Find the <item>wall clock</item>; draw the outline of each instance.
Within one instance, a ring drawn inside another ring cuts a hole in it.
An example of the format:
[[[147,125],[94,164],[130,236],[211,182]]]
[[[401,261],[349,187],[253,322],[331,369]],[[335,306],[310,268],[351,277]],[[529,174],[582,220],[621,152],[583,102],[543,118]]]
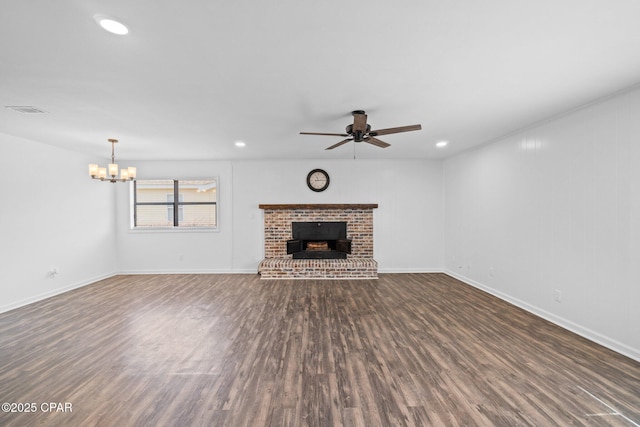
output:
[[[327,189],[329,185],[330,181],[329,176],[327,172],[321,169],[314,169],[309,172],[306,179],[308,187],[313,191],[317,192],[321,192]]]

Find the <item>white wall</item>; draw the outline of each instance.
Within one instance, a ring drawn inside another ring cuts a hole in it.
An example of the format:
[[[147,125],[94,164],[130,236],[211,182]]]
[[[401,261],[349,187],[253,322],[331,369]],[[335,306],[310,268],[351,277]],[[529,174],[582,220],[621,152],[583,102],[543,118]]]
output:
[[[449,273],[594,340],[640,360],[640,167],[640,119],[640,91],[634,91],[555,119],[491,144],[446,160],[444,164],[445,178],[446,269]]]
[[[0,280],[0,312],[5,311],[110,276],[116,272],[115,240],[114,193],[112,184],[90,180],[87,165],[100,159],[91,159],[86,156],[47,145],[0,134],[0,223],[3,227],[0,243],[0,258],[2,265]],[[48,274],[54,267],[60,273],[54,277]]]
[[[442,169],[440,161],[391,161],[341,160],[321,161],[297,161],[136,162],[139,179],[170,178],[180,179],[214,176],[220,177],[220,232],[209,233],[129,231],[129,194],[127,189],[118,188],[118,239],[119,267],[124,272],[133,273],[156,272],[239,272],[256,273],[258,265],[264,256],[263,229],[263,211],[257,206],[262,203],[379,203],[379,208],[374,211],[374,256],[381,272],[404,271],[441,271],[443,266]],[[331,182],[329,189],[322,193],[314,193],[306,187],[306,175],[313,168],[324,168],[330,174]]]
[[[263,212],[258,208],[258,204],[297,203],[378,203],[379,207],[373,211],[374,223],[374,257],[378,262],[380,272],[443,271],[442,165],[440,161],[386,160],[306,160],[302,161],[256,161],[234,162],[234,185],[233,189],[234,205],[234,268],[243,271],[255,271],[259,262],[264,257],[263,242]],[[309,171],[316,168],[326,169],[330,176],[330,187],[322,193],[310,191],[306,184],[306,177]]]

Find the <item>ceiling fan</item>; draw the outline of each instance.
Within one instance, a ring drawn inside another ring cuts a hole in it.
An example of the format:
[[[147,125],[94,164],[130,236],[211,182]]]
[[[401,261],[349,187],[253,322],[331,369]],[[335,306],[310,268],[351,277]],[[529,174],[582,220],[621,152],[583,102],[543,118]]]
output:
[[[351,141],[360,142],[365,142],[384,149],[391,145],[377,138],[377,136],[405,132],[410,131],[421,130],[421,124],[374,130],[371,130],[371,126],[367,122],[367,116],[364,110],[356,110],[351,113],[354,117],[354,122],[346,127],[345,133],[327,133],[305,132],[299,132],[303,135],[315,135],[334,136],[349,137],[325,149],[328,150],[333,149]]]

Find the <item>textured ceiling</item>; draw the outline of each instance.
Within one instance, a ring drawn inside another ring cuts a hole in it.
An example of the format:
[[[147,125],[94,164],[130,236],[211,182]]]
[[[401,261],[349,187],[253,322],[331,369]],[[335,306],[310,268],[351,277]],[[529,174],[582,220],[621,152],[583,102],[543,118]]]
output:
[[[441,158],[484,142],[636,84],[640,81],[640,1],[541,0],[444,1],[426,0],[336,0],[314,1],[300,0],[250,1],[84,0],[2,0],[0,20],[0,132],[106,158],[111,150],[107,138],[121,139],[115,152],[119,159],[149,159],[376,158]],[[337,137],[299,135],[300,131],[343,133],[354,109],[366,109],[373,129],[422,123],[423,130],[383,137],[393,146],[383,149],[366,144],[350,143],[329,152],[323,149],[341,139]],[[116,17],[131,29],[127,36],[118,36],[103,31],[94,20],[96,13]],[[41,114],[19,113],[5,106],[33,106],[46,112]],[[449,140],[447,149],[436,149],[436,141]],[[233,145],[238,139],[247,143],[241,150]]]

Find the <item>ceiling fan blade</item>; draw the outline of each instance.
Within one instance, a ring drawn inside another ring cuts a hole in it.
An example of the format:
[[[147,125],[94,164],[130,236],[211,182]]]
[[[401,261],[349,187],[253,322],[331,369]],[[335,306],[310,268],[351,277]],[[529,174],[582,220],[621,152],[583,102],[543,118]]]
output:
[[[354,119],[353,130],[354,134],[357,131],[366,132],[367,122],[367,115],[363,113],[354,113]]]
[[[340,146],[344,144],[353,140],[353,138],[348,138],[335,144],[331,146],[326,148],[325,150],[330,150]]]
[[[381,148],[385,148],[391,145],[389,144],[376,138],[370,136],[368,137],[363,139],[363,141],[379,147]]]
[[[307,132],[300,132],[301,135],[316,135],[333,136],[337,136],[346,137],[350,135],[343,133],[325,133]]]
[[[370,131],[369,134],[373,136],[384,135],[405,132],[419,130],[421,130],[421,124],[416,124],[418,125],[413,125],[390,128],[375,130]]]

